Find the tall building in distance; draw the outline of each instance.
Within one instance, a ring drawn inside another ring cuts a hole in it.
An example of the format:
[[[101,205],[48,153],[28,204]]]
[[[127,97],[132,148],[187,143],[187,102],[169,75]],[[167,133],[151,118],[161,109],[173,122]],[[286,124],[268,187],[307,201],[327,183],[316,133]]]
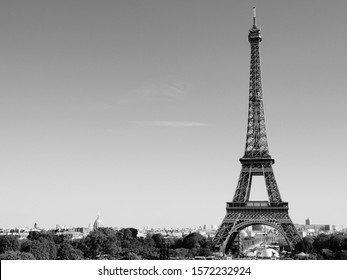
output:
[[[214,239],[217,249],[218,247],[223,255],[231,246],[233,242],[238,240],[240,231],[248,226],[260,224],[272,227],[282,234],[288,244],[289,249],[293,250],[296,243],[302,240],[288,214],[288,203],[282,200],[275,178],[272,166],[275,161],[270,155],[269,150],[265,125],[262,88],[259,45],[262,40],[260,30],[256,24],[255,8],[254,7],[253,24],[249,31],[248,38],[251,49],[250,77],[249,90],[249,104],[247,130],[245,150],[244,155],[240,160],[242,166],[240,175],[234,197],[232,202],[227,202],[226,209],[227,213],[220,226]],[[262,176],[265,180],[268,198],[268,201],[249,201],[253,176]]]

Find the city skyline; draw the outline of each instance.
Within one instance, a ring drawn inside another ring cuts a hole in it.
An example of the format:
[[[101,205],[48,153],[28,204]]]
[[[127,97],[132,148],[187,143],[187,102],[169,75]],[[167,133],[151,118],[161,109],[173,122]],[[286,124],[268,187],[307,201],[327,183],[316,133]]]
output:
[[[220,224],[225,213],[225,202],[232,200],[241,168],[239,159],[244,153],[247,119],[250,51],[247,35],[252,23],[252,7],[257,6],[257,22],[263,38],[260,48],[265,115],[270,154],[276,161],[273,168],[283,201],[289,202],[289,213],[294,223],[303,224],[308,216],[314,224],[347,225],[344,176],[346,151],[338,141],[346,137],[346,98],[344,82],[347,75],[343,33],[347,24],[344,18],[347,5],[344,1],[293,1],[284,4],[274,0],[233,2],[224,0],[144,1],[30,1],[3,1],[0,10],[0,30],[3,40],[1,49],[0,124],[0,170],[0,186],[2,193],[0,227],[32,226],[35,222],[40,226],[50,228],[60,225],[87,226],[99,213],[105,226],[120,227],[192,227],[205,224]],[[266,199],[265,184],[256,181],[251,194],[256,199]]]

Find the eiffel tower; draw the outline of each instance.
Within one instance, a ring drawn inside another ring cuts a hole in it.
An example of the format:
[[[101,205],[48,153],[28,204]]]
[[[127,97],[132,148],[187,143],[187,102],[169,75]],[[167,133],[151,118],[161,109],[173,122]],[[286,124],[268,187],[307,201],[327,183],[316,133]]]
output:
[[[253,18],[253,25],[249,31],[248,39],[251,47],[250,78],[249,91],[249,103],[247,133],[245,151],[244,155],[240,160],[242,166],[240,175],[236,190],[232,202],[226,202],[226,215],[219,228],[214,239],[215,244],[222,254],[225,254],[226,247],[238,240],[236,238],[241,230],[251,225],[260,224],[269,226],[277,230],[285,239],[288,244],[290,249],[293,250],[296,243],[298,243],[301,239],[288,213],[288,203],[282,201],[278,187],[275,178],[272,166],[275,162],[269,153],[265,124],[262,89],[260,63],[259,45],[262,40],[260,33],[260,29],[256,26],[255,8],[253,8],[254,13]],[[251,201],[249,200],[253,176],[264,176],[268,197],[268,201]]]

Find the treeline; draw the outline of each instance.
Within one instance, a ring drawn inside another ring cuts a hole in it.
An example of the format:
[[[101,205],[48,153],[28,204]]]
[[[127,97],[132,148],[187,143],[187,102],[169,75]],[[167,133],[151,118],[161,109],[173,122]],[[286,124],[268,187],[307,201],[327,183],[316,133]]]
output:
[[[149,235],[145,238],[141,237],[137,237],[137,230],[133,228],[128,228],[119,230],[115,230],[111,228],[100,228],[93,231],[87,236],[81,239],[72,240],[72,235],[64,234],[58,234],[55,232],[31,232],[26,239],[20,240],[17,236],[11,235],[0,235],[0,259],[5,260],[83,260],[104,259],[133,260],[146,259],[150,260],[169,259],[191,259],[197,256],[209,256],[213,254],[213,245],[212,240],[203,236],[198,233],[192,233],[182,238],[166,238],[160,234]],[[298,243],[295,248],[295,254],[303,252],[310,258],[314,259],[343,260],[347,260],[347,235],[342,233],[329,234],[331,235],[321,234],[315,237],[312,236],[304,237],[302,242]]]
[[[316,259],[321,260],[325,259],[330,260],[347,260],[347,235],[343,233],[337,233],[333,234],[321,234],[315,237],[311,236],[304,237],[303,241],[298,243],[295,248],[296,253],[303,252],[312,256]]]
[[[31,232],[25,240],[19,240],[15,235],[4,235],[0,236],[0,259],[7,260],[57,260],[112,259],[132,260],[143,259],[151,260],[166,259],[190,259],[196,256],[208,256],[212,254],[212,240],[204,237],[198,233],[192,233],[182,238],[165,238],[160,234],[149,235],[145,238],[141,237],[137,237],[137,230],[133,228],[128,228],[119,230],[115,230],[111,228],[100,228],[93,231],[87,236],[81,239],[72,240],[72,235],[58,234],[55,232]]]

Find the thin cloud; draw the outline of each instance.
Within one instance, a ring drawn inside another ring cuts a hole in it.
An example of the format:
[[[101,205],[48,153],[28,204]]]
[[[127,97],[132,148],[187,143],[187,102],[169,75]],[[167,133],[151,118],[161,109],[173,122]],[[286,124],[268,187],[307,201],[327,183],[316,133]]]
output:
[[[139,125],[143,126],[147,126],[166,127],[178,128],[193,127],[199,127],[206,126],[209,124],[197,122],[191,122],[185,121],[181,122],[177,121],[130,121],[130,123]]]
[[[190,86],[182,83],[174,82],[158,82],[156,83],[147,83],[142,85],[127,92],[124,96],[119,99],[119,103],[124,104],[138,102],[143,102],[164,101],[164,100],[171,101],[179,101],[184,100],[187,94],[190,90]]]

